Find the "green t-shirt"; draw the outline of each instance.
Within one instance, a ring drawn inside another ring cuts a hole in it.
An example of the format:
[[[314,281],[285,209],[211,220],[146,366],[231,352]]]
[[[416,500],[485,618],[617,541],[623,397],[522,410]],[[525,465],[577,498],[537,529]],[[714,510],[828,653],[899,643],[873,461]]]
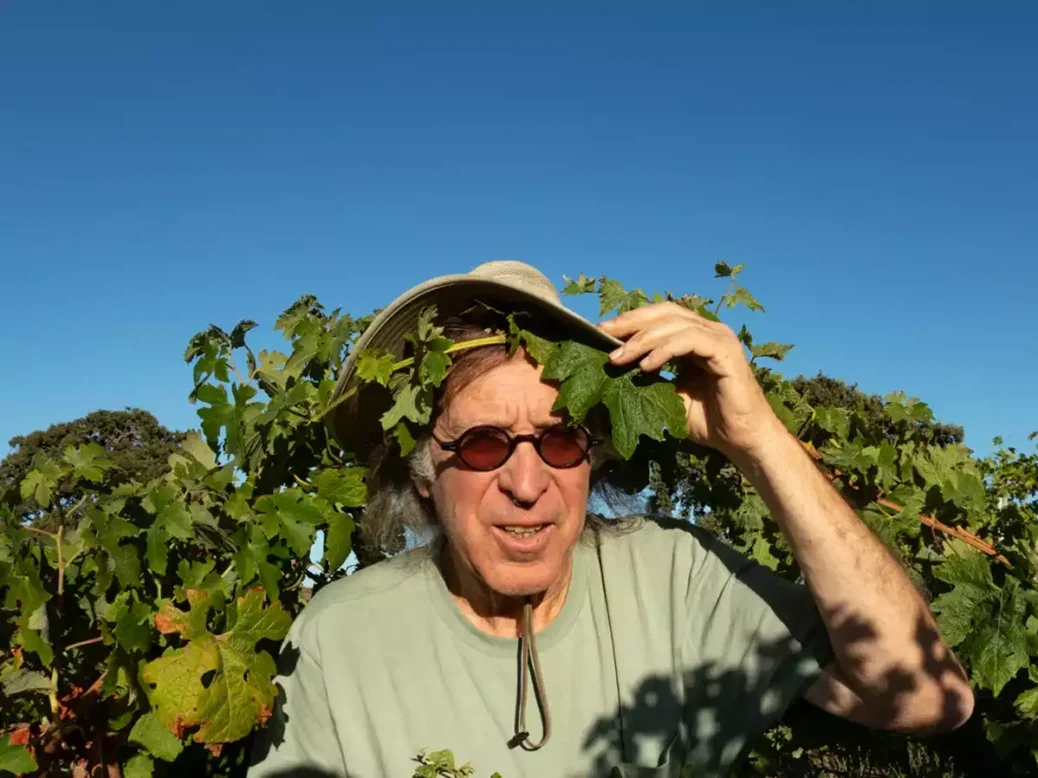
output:
[[[780,578],[687,523],[649,520],[631,532],[588,534],[574,551],[573,579],[560,614],[536,637],[554,732],[547,746],[535,752],[509,747],[517,718],[519,640],[493,637],[478,630],[456,608],[430,550],[408,552],[329,585],[316,595],[294,623],[282,651],[279,704],[254,754],[248,778],[379,778],[412,778],[419,749],[451,749],[460,762],[471,762],[477,778],[499,771],[503,778],[601,776],[677,776],[682,765],[691,765],[695,777],[724,775],[746,750],[748,738],[766,729],[820,672],[830,653],[827,634],[807,589]],[[530,685],[527,721],[532,743],[541,739],[541,717]]]

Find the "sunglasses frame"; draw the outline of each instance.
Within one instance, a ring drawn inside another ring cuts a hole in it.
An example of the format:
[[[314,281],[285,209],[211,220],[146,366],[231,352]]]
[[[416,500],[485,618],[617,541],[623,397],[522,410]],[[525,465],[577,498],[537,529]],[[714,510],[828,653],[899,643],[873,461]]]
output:
[[[514,435],[502,428],[492,425],[479,425],[467,429],[452,441],[441,441],[432,435],[436,443],[443,449],[454,454],[463,465],[471,470],[479,472],[490,472],[503,466],[513,455],[519,443],[530,441],[541,460],[550,467],[558,469],[570,469],[578,466],[587,459],[592,447],[602,442],[592,436],[589,430],[583,425],[571,425],[560,423],[546,428],[537,433]],[[501,434],[507,439],[509,446],[507,454],[500,463],[492,467],[476,467],[466,461],[461,452],[465,437],[484,430],[492,430]],[[571,464],[561,466],[552,464],[546,460],[541,450],[542,439],[551,432],[560,428],[569,430],[580,429],[587,438],[587,446],[580,457]]]

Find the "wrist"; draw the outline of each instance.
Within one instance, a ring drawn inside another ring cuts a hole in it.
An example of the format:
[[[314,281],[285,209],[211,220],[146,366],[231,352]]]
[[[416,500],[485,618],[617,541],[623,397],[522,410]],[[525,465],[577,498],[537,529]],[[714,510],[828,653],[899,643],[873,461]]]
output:
[[[788,465],[792,456],[804,454],[800,443],[785,427],[778,418],[773,416],[748,443],[723,452],[752,482],[755,475],[768,472],[775,465]]]

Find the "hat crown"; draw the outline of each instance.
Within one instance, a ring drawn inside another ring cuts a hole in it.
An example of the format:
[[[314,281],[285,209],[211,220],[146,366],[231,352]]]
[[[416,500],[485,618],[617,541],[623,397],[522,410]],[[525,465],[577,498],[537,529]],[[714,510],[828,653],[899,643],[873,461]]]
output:
[[[470,271],[469,275],[508,284],[543,300],[557,305],[561,305],[561,299],[555,285],[543,273],[527,263],[517,260],[492,260],[478,265]]]

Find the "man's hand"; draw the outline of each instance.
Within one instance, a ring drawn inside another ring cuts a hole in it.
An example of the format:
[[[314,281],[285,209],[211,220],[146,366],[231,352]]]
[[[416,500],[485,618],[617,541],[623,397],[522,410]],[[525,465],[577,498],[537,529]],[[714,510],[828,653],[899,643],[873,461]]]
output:
[[[751,454],[785,431],[767,401],[746,358],[743,346],[731,329],[723,324],[710,321],[677,303],[665,302],[638,308],[601,323],[600,329],[626,342],[610,356],[613,364],[620,365],[639,360],[639,367],[647,372],[657,370],[672,359],[680,365],[675,385],[685,404],[690,437],[695,441],[722,451],[731,458],[739,454]]]

